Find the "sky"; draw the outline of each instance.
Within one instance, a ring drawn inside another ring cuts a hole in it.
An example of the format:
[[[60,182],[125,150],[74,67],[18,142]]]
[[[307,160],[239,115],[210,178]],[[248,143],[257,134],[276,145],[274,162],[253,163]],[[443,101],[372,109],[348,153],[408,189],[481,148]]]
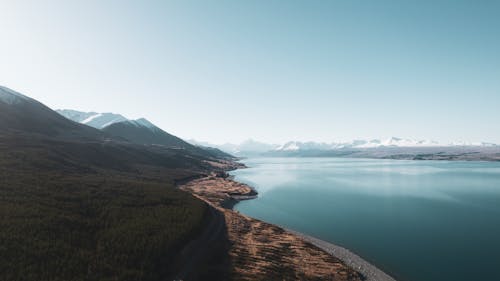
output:
[[[413,1],[366,0],[326,1],[223,0],[131,1],[0,0],[0,84],[37,99],[51,108],[120,113],[128,118],[145,117],[166,131],[184,138],[219,144],[229,142],[237,143],[250,138],[264,142],[281,143],[292,140],[332,142],[356,139],[398,137],[435,140],[440,142],[463,141],[500,141],[500,1],[423,0]]]

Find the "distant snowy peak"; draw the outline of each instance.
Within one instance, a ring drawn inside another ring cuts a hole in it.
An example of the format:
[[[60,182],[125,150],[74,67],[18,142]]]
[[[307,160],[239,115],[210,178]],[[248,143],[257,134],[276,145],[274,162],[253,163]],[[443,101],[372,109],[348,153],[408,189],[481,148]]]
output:
[[[319,143],[315,142],[295,142],[297,141],[288,142],[274,149],[277,151],[288,151],[311,150],[324,150],[347,149],[362,149],[388,147],[433,147],[456,146],[497,146],[497,144],[481,142],[476,143],[466,142],[456,142],[448,144],[442,144],[436,141],[428,140],[420,140],[406,139],[393,137],[383,140],[376,139],[368,140],[355,140],[348,142]]]
[[[369,149],[398,148],[396,147],[407,148],[451,147],[456,146],[469,146],[492,147],[499,147],[496,144],[483,142],[456,142],[444,144],[430,140],[417,140],[392,137],[387,139],[355,140],[347,142],[334,142],[330,143],[318,142],[307,142],[291,141],[280,145],[258,142],[250,139],[240,144],[232,144],[228,143],[219,145],[191,140],[189,142],[195,145],[200,145],[214,147],[231,154],[239,156],[243,156],[260,155],[264,153],[278,152],[282,154],[300,154],[300,152],[316,152],[338,150]]]
[[[297,142],[289,142],[282,145],[277,148],[276,149],[276,150],[285,151],[293,151],[301,149]]]
[[[430,140],[421,140],[405,139],[394,137],[389,138],[383,141],[376,140],[371,142],[370,144],[375,146],[376,147],[384,146],[387,147],[392,147],[390,146],[399,147],[428,147],[441,146],[438,142]]]
[[[65,117],[73,121],[93,127],[98,129],[102,129],[116,123],[127,122],[135,126],[140,127],[144,127],[148,128],[152,130],[158,130],[160,129],[147,120],[142,118],[135,120],[130,120],[126,118],[119,114],[109,113],[85,112],[78,111],[74,110],[55,110],[60,114]]]
[[[327,150],[335,148],[336,147],[332,144],[321,143],[311,142],[300,142],[292,141],[284,144],[276,148],[275,149],[275,150],[282,151],[289,151],[308,150]]]
[[[115,123],[126,121],[128,120],[121,115],[112,113],[83,112],[79,111],[64,109],[66,110],[55,110],[60,114],[65,117],[73,121],[93,127],[99,129],[101,129]]]
[[[458,142],[453,142],[448,145],[451,146],[472,146],[489,147],[494,147],[498,146],[498,145],[494,143],[482,142],[474,142],[456,141]]]
[[[0,86],[0,101],[10,105],[19,103],[19,102],[32,100],[32,99],[6,87]]]

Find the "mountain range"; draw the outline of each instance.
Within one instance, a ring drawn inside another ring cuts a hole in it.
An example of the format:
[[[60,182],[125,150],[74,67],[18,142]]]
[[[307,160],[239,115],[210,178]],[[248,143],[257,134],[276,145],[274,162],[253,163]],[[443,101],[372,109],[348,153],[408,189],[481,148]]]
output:
[[[21,126],[32,134],[38,134],[52,136],[57,135],[68,138],[85,138],[97,136],[102,139],[111,138],[143,145],[154,145],[167,147],[171,149],[183,149],[200,156],[229,158],[233,155],[246,157],[262,155],[269,156],[316,156],[361,155],[371,157],[397,157],[387,152],[397,153],[399,158],[401,154],[414,155],[430,152],[449,153],[465,152],[469,153],[486,151],[490,153],[499,149],[498,145],[492,143],[480,142],[476,143],[456,142],[444,144],[430,140],[417,140],[393,137],[387,139],[355,140],[348,142],[335,142],[331,143],[291,141],[280,145],[261,142],[250,139],[239,144],[233,144],[229,143],[218,145],[193,140],[185,141],[166,132],[144,118],[130,120],[119,114],[111,113],[83,112],[69,109],[57,110],[57,114],[37,101],[4,87],[0,87],[0,100],[4,102],[0,104],[0,124],[7,130],[13,130],[17,126]],[[73,121],[75,122],[65,122],[65,118]],[[45,123],[51,122],[50,127]]]
[[[376,158],[405,159],[450,160],[500,160],[500,146],[496,144],[484,142],[473,143],[463,142],[455,142],[444,144],[435,141],[427,140],[416,140],[393,137],[382,140],[378,139],[366,140],[355,140],[348,142],[335,142],[331,143],[317,142],[307,142],[291,141],[280,145],[276,144],[269,144],[252,140],[245,141],[240,144],[229,144],[217,145],[190,140],[191,143],[204,145],[214,147],[240,157],[253,157],[257,156],[276,157],[353,157]]]
[[[188,141],[193,144],[215,147],[232,154],[237,155],[259,154],[276,151],[308,151],[312,150],[323,151],[335,150],[358,149],[391,148],[401,148],[452,147],[498,147],[497,144],[485,142],[465,142],[459,141],[445,144],[430,140],[419,140],[407,139],[395,137],[382,140],[378,139],[364,140],[355,140],[348,142],[334,142],[330,143],[309,141],[310,142],[291,141],[281,144],[273,144],[261,142],[250,139],[238,144],[227,143],[220,145],[197,141],[192,139]]]
[[[243,157],[262,156],[300,156],[338,156],[382,158],[417,159],[423,155],[434,155],[440,152],[440,156],[445,155],[458,155],[476,153],[485,153],[490,154],[500,149],[498,145],[492,143],[482,142],[473,143],[467,142],[453,142],[444,144],[431,140],[419,140],[395,137],[385,139],[355,140],[347,142],[334,142],[330,143],[320,142],[307,142],[291,141],[280,145],[261,142],[250,139],[238,144],[227,143],[219,145],[193,140],[184,141],[163,131],[146,119],[129,120],[119,114],[109,113],[83,112],[72,110],[57,110],[58,113],[74,121],[96,127],[111,135],[124,138],[139,144],[155,144],[194,150],[202,149],[220,157],[228,157],[234,155]]]
[[[325,150],[346,149],[350,148],[355,149],[380,148],[385,147],[445,147],[468,146],[489,147],[497,146],[496,144],[483,142],[472,143],[464,142],[455,142],[444,144],[430,140],[421,140],[407,139],[394,137],[382,140],[378,139],[366,140],[355,140],[348,142],[335,142],[331,143],[311,142],[302,142],[292,141],[275,148],[274,150],[279,151],[308,150]]]
[[[140,145],[150,145],[163,146],[172,149],[182,149],[201,156],[232,159],[234,157],[216,148],[205,147],[193,145],[175,136],[164,131],[146,119],[142,118],[135,120],[130,120],[119,114],[109,113],[84,112],[73,110],[63,109],[65,110],[56,110],[56,112],[68,119],[78,123],[90,126],[98,129],[110,136],[128,141]]]

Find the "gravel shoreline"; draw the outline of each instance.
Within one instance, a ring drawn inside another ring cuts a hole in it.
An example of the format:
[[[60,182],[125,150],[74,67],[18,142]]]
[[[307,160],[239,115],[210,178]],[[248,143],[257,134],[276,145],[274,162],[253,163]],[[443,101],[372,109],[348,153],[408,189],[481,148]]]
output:
[[[366,277],[366,281],[397,281],[392,277],[390,276],[352,252],[347,249],[302,233],[287,229],[284,229],[287,231],[320,248],[326,252],[337,258],[341,260],[346,264]]]

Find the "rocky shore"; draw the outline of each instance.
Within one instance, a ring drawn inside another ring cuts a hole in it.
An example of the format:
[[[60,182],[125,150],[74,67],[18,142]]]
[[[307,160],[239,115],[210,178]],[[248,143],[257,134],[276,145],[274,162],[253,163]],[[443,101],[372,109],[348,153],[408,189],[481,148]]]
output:
[[[361,273],[366,279],[366,281],[395,281],[395,279],[390,276],[376,267],[350,251],[342,247],[316,238],[302,233],[287,229],[287,231],[296,235],[318,247],[330,254],[341,260],[346,264],[357,271]]]

